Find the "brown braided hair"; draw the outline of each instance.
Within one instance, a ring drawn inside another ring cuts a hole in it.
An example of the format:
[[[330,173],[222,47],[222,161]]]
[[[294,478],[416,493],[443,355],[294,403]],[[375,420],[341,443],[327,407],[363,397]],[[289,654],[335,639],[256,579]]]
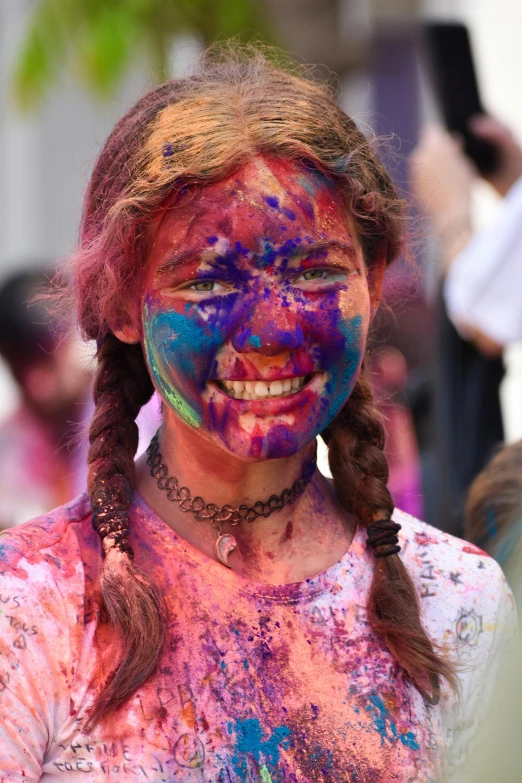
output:
[[[375,406],[371,387],[365,375],[363,366],[356,384],[348,400],[335,419],[323,434],[329,450],[329,461],[336,493],[343,507],[358,518],[367,528],[374,520],[392,517],[394,506],[388,487],[388,464],[384,453],[385,431],[382,417]],[[457,681],[451,665],[440,655],[422,627],[418,596],[410,576],[398,553],[377,559],[367,609],[369,621],[374,631],[382,637],[387,647],[399,663],[406,675],[429,703],[437,704],[440,693],[439,677],[444,676],[453,689],[457,689]]]
[[[142,98],[116,125],[96,162],[85,200],[79,246],[71,260],[74,294],[82,334],[99,344],[95,397],[96,410],[90,432],[89,485],[95,528],[103,539],[104,563],[100,584],[106,612],[123,640],[123,655],[115,674],[97,699],[90,717],[92,726],[107,712],[121,704],[151,675],[164,641],[164,610],[156,588],[132,563],[127,506],[134,481],[133,459],[137,442],[135,419],[141,405],[150,398],[152,387],[140,347],[122,345],[111,332],[131,320],[129,311],[140,295],[147,256],[147,228],[182,186],[220,180],[261,152],[310,164],[332,179],[357,227],[368,269],[381,256],[390,264],[400,252],[407,210],[365,136],[337,104],[330,88],[315,82],[303,68],[278,68],[256,48],[226,45],[205,55],[193,75],[163,84]],[[366,382],[362,375],[351,397],[325,435],[330,444],[332,472],[341,502],[366,524],[392,511],[391,498],[386,488],[387,468],[383,452],[384,434]],[[455,683],[449,665],[438,655],[421,627],[416,592],[398,555],[379,559],[370,598],[370,620],[408,676],[420,688],[434,684],[439,675]]]
[[[135,419],[142,406],[148,402],[154,391],[140,345],[126,345],[109,332],[102,341],[97,355],[98,365],[93,388],[95,411],[89,430],[88,489],[93,510],[92,525],[102,540],[104,563],[100,579],[100,587],[104,609],[111,623],[119,630],[123,644],[123,654],[116,671],[89,716],[89,725],[94,725],[104,713],[123,702],[152,673],[163,644],[165,632],[165,611],[159,592],[144,573],[133,565],[134,554],[129,542],[130,525],[128,507],[135,480],[134,458],[137,450],[139,433]]]

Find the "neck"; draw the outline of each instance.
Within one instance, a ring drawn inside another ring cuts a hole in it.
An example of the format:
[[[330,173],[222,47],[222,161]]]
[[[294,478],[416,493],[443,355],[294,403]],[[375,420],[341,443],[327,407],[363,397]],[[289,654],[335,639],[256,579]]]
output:
[[[270,515],[232,526],[224,524],[222,530],[235,536],[238,547],[230,556],[230,566],[245,576],[264,582],[282,583],[312,576],[335,562],[342,556],[353,535],[354,526],[339,507],[327,481],[317,471],[306,489],[295,501]],[[198,496],[220,508],[227,504],[235,508],[243,504],[253,506],[256,501],[267,501],[273,495],[279,496],[302,476],[310,460],[314,458],[315,443],[309,444],[290,458],[253,463],[244,462],[205,440],[177,421],[171,428],[168,415],[160,432],[159,449],[170,476],[175,476],[179,485],[187,487],[192,498]],[[181,511],[178,503],[169,501],[165,492],[159,489],[147,463],[147,455],[143,455],[137,463],[138,490],[149,504],[168,525],[197,548],[215,559],[216,530],[209,521],[196,521],[192,513]]]

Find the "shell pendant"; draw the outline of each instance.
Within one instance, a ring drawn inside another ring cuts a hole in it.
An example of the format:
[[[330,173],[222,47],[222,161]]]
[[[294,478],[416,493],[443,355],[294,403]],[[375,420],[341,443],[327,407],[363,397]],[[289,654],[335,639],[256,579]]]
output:
[[[228,561],[229,556],[237,547],[237,543],[235,538],[233,535],[220,533],[215,543],[215,550],[217,558],[221,564],[231,569],[231,566]]]

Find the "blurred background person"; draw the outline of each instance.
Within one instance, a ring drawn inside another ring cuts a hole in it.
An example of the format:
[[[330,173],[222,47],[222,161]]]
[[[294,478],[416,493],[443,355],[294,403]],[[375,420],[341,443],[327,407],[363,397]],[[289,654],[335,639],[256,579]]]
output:
[[[475,233],[448,269],[444,290],[449,315],[463,336],[468,337],[485,353],[492,355],[500,353],[503,347],[522,339],[522,219],[522,149],[510,130],[491,116],[475,117],[472,124],[475,134],[492,142],[499,153],[499,166],[486,179],[503,199],[502,209],[490,225]],[[455,167],[463,166],[461,161],[455,161]],[[459,157],[458,148],[454,153]]]
[[[522,606],[522,440],[501,449],[473,482],[466,502],[465,537],[482,548],[499,562],[506,574],[518,607]],[[522,639],[520,634],[508,651],[504,651],[506,655],[499,679],[496,683],[488,713],[470,751],[468,764],[458,783],[490,783],[495,780],[504,783],[519,783],[522,769],[522,747],[519,736],[522,716],[522,678],[520,674],[520,662],[522,654]]]
[[[501,449],[475,479],[470,489],[466,503],[466,538],[487,552],[509,573],[515,588],[519,582],[522,589],[522,572],[512,565],[520,560],[519,556],[513,557],[518,550],[522,548],[522,440]]]
[[[60,324],[52,315],[44,299],[29,305],[33,297],[45,290],[48,278],[43,270],[28,270],[11,275],[0,288],[0,354],[8,366],[19,392],[19,405],[0,425],[0,528],[16,525],[67,501],[85,489],[85,439],[82,435],[84,417],[89,415],[88,391],[91,374],[81,342],[74,336],[65,334]]]
[[[508,129],[492,117],[481,115],[473,118],[470,125],[476,136],[492,142],[499,156],[494,171],[481,175],[504,200],[501,210],[492,223],[475,232],[473,228],[473,187],[480,174],[464,153],[460,141],[438,126],[427,127],[411,157],[411,166],[413,189],[432,224],[432,229],[438,238],[441,275],[445,297],[440,299],[438,349],[440,382],[438,391],[439,453],[443,458],[438,472],[443,474],[445,493],[456,534],[463,537],[463,505],[465,494],[475,476],[485,466],[498,444],[505,440],[501,409],[500,388],[504,375],[503,344],[522,338],[522,308],[521,286],[516,282],[522,276],[522,150]]]

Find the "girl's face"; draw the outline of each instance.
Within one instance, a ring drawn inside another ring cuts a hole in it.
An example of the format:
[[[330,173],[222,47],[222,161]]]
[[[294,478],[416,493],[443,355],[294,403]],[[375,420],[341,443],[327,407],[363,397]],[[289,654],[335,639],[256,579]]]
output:
[[[372,299],[376,299],[380,280],[369,287],[361,247],[341,197],[331,182],[309,167],[278,159],[259,156],[222,181],[190,189],[166,212],[156,229],[148,258],[148,272],[142,306],[143,341],[151,378],[164,401],[176,415],[203,437],[244,461],[254,461],[291,456],[308,443],[330,423],[350,395],[359,371],[367,335]]]

